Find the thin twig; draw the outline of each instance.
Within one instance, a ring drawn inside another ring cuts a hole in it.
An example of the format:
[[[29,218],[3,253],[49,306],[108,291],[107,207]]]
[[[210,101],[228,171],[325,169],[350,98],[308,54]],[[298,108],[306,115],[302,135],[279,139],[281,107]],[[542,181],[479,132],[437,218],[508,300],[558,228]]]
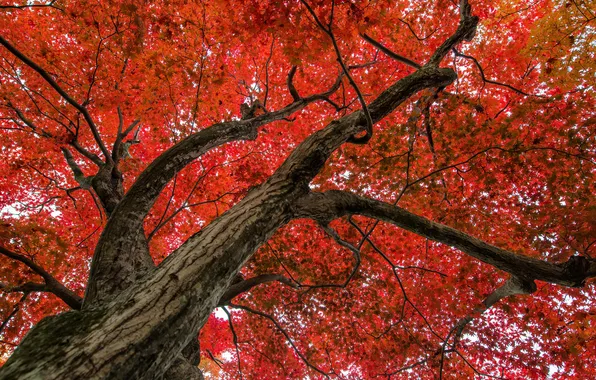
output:
[[[26,56],[0,35],[0,44],[2,45],[24,63],[35,71],[70,104],[81,113],[89,126],[98,146],[108,161],[112,159],[100,136],[97,127],[94,122],[86,107],[82,105],[75,100],[63,90],[47,71],[42,68]]]
[[[348,68],[344,62],[335,36],[332,30],[333,16],[335,1],[332,0],[332,9],[329,23],[326,28],[322,23],[314,11],[305,0],[301,0],[301,1],[315,20],[317,24],[331,39],[338,61],[349,82],[354,89],[360,102],[366,122],[366,135],[361,137],[355,137],[353,136],[347,141],[356,144],[364,144],[372,138],[373,132],[373,122],[365,100],[358,86],[350,74]]]
[[[327,373],[323,371],[309,361],[298,349],[292,339],[282,326],[271,316],[263,312],[258,311],[246,306],[234,304],[230,304],[231,307],[244,310],[256,315],[258,315],[271,321],[275,326],[286,338],[288,342],[297,354],[308,367],[314,370],[327,378],[331,377]]]

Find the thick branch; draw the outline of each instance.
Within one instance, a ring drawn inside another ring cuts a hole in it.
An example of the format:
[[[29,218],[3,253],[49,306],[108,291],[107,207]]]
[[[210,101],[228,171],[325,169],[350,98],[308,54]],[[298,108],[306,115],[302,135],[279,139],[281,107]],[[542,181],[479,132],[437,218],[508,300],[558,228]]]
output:
[[[421,65],[409,59],[394,52],[364,32],[361,37],[384,53],[391,58],[403,63],[416,69],[420,69]]]
[[[560,285],[574,287],[582,286],[587,278],[596,276],[596,262],[577,256],[571,257],[566,263],[551,263],[498,248],[453,228],[441,224],[411,213],[400,207],[342,191],[329,191],[324,193],[311,193],[298,202],[295,211],[295,217],[308,217],[325,223],[347,214],[358,214],[381,220],[390,223],[427,238],[458,249],[467,254],[486,263],[526,281],[538,280]]]
[[[351,136],[364,131],[366,124],[362,111],[357,111],[330,123],[327,127],[311,135],[298,148],[297,147],[269,181],[275,181],[279,178],[289,178],[295,181],[296,186],[300,186],[308,190],[308,184],[321,169],[330,155],[343,144],[348,141]],[[374,124],[389,114],[404,101],[417,92],[426,88],[434,88],[447,86],[457,78],[453,70],[445,68],[439,68],[427,65],[415,72],[401,79],[380,94],[368,107]]]
[[[53,0],[46,4],[36,4],[14,5],[0,5],[0,9],[4,9],[9,10],[11,9],[22,10],[30,8],[43,8],[47,7],[56,9],[62,11],[62,9],[54,5],[57,1],[58,0]]]
[[[278,281],[286,285],[295,288],[299,286],[289,279],[283,276],[276,274],[263,274],[231,285],[221,298],[217,306],[223,306],[228,304],[232,299],[241,294],[248,291],[254,287],[258,285],[263,284],[269,282]]]
[[[120,292],[146,273],[146,269],[153,268],[153,261],[149,255],[143,228],[143,220],[166,185],[184,167],[211,149],[229,142],[255,139],[259,127],[284,118],[316,101],[325,99],[340,87],[341,77],[328,90],[296,101],[282,109],[245,120],[227,122],[213,125],[186,138],[163,153],[144,170],[113,212],[97,245],[92,263],[90,278],[85,297],[85,307],[90,307],[112,297],[116,293]],[[118,275],[118,281],[113,280]]]
[[[78,184],[84,189],[89,189],[91,185],[91,178],[86,177],[75,160],[71,152],[67,148],[62,147],[61,149],[66,160],[73,173],[75,179]]]
[[[67,288],[48,272],[28,257],[9,250],[2,246],[0,246],[0,253],[14,260],[21,262],[43,278],[45,282],[46,290],[54,294],[65,302],[67,305],[76,310],[81,309],[82,299],[78,295]]]
[[[321,169],[330,155],[352,136],[365,130],[364,115],[359,111],[335,121],[302,142],[275,173],[264,183],[252,189],[244,199],[189,239],[159,265],[157,269],[138,280],[115,298],[81,313],[68,313],[40,323],[30,332],[17,351],[2,368],[3,375],[31,379],[42,374],[48,379],[88,377],[117,379],[136,378],[155,378],[162,375],[164,370],[191,340],[216,306],[233,279],[252,254],[295,215],[292,205],[310,191],[308,184]],[[181,168],[211,147],[230,141],[256,137],[256,128],[264,123],[282,118],[303,107],[308,97],[277,112],[262,115],[253,119],[216,125],[188,138],[164,153],[150,165],[130,191],[113,214],[101,239],[91,272],[97,279],[98,267],[114,267],[120,253],[125,255],[131,250],[125,249],[131,236],[142,236],[142,220],[161,189]],[[412,95],[426,87],[445,87],[456,79],[455,71],[427,65],[397,82],[381,94],[369,107],[372,120],[379,121]],[[55,342],[62,350],[50,353],[36,345],[38,339]],[[80,323],[85,329],[65,329],[75,322]],[[102,287],[92,281],[89,287],[96,292]],[[141,197],[138,207],[134,207],[136,197]],[[123,268],[116,266],[115,276]],[[35,362],[35,368],[25,365]],[[128,230],[123,235],[119,229]]]
[[[20,292],[24,293],[35,292],[49,292],[47,285],[42,283],[28,282],[23,284],[19,285],[12,286],[8,284],[4,283],[0,283],[0,289],[7,293]]]
[[[99,167],[100,167],[104,164],[102,160],[96,155],[90,152],[79,144],[76,140],[69,144],[85,157],[91,161]]]
[[[122,198],[124,193],[123,184],[123,178],[122,174],[117,167],[115,167],[113,163],[108,163],[101,166],[96,174],[91,179],[91,184],[101,203],[107,215],[110,216]]]
[[[520,278],[513,276],[490,294],[489,294],[480,307],[476,308],[473,313],[459,320],[452,330],[454,335],[454,342],[457,343],[465,328],[472,320],[490,308],[499,301],[513,295],[526,294],[530,294],[536,291],[536,286],[534,282],[520,279]]]
[[[434,53],[429,61],[428,65],[438,65],[443,59],[456,45],[462,41],[470,41],[474,36],[476,32],[476,28],[480,18],[471,15],[471,8],[467,0],[460,0],[460,22],[455,33],[448,38]]]
[[[12,259],[20,262],[24,264],[36,273],[40,275],[45,280],[50,280],[54,277],[44,269],[29,258],[23,255],[14,252],[9,250],[2,246],[0,246],[0,253]]]
[[[174,361],[173,363],[166,373],[163,378],[170,380],[203,380],[204,377],[201,371],[197,366],[193,365],[186,360],[183,356],[179,355]]]
[[[293,83],[293,81],[297,68],[297,66],[293,65],[288,75],[287,80],[287,86],[290,93],[291,94],[294,101],[299,101],[301,98],[298,92]]]

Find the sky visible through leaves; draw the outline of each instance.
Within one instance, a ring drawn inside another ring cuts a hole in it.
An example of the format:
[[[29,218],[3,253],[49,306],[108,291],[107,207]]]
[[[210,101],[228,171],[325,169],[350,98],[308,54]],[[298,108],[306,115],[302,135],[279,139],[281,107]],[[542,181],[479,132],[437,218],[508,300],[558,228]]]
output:
[[[510,296],[481,314],[477,307],[510,276],[453,248],[372,219],[354,215],[331,222],[328,230],[308,219],[295,220],[280,229],[241,269],[244,279],[270,273],[286,277],[293,286],[277,281],[260,285],[236,297],[228,307],[216,309],[200,332],[201,368],[207,378],[320,378],[323,371],[334,378],[467,378],[482,377],[544,379],[594,378],[596,371],[596,289],[592,280],[577,289],[539,282],[534,294]],[[345,190],[393,204],[507,250],[552,262],[563,262],[573,255],[596,259],[596,87],[596,5],[588,0],[482,1],[469,2],[480,22],[474,39],[460,43],[440,64],[456,71],[458,78],[450,87],[421,91],[376,125],[374,137],[365,145],[345,144],[335,152],[309,186],[313,191]],[[279,109],[292,102],[287,76],[295,65],[294,88],[303,97],[330,89],[342,70],[331,40],[301,1],[66,0],[17,2],[0,1],[0,35],[44,69],[74,99],[89,110],[104,144],[112,147],[121,125],[131,127],[120,166],[126,191],[145,168],[165,150],[195,132],[222,121],[242,118],[241,104],[252,106],[257,114]],[[83,297],[93,251],[108,217],[89,183],[98,170],[92,158],[105,156],[83,116],[39,75],[5,48],[0,51],[0,245],[31,259],[77,295]],[[315,102],[287,119],[264,126],[255,141],[234,142],[215,148],[177,174],[160,196],[144,222],[152,256],[156,264],[268,178],[306,137],[346,113],[362,109],[355,88],[343,77],[340,88],[325,101]],[[317,18],[331,23],[340,53],[365,101],[370,102],[394,82],[416,69],[392,58],[362,37],[367,35],[401,56],[423,66],[459,25],[459,8],[456,1],[388,1],[307,1]],[[28,330],[43,318],[70,308],[51,292],[18,291],[25,283],[42,283],[40,275],[21,262],[0,254],[0,362],[6,361]],[[473,317],[458,342],[453,341],[452,329],[465,316]],[[357,248],[362,262],[353,276],[354,254],[348,246]],[[81,173],[75,173],[63,150],[70,151]]]

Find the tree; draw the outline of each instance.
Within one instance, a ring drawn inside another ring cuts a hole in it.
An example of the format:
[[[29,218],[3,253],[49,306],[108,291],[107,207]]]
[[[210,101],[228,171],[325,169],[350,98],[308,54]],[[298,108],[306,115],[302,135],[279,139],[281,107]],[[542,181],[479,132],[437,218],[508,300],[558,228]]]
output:
[[[3,361],[0,379],[202,378],[202,372],[218,377],[280,378],[459,377],[479,375],[509,378],[592,377],[596,358],[594,291],[596,231],[595,179],[594,47],[594,7],[585,1],[488,2],[344,1],[162,1],[110,0],[95,3],[55,0],[48,2],[4,3],[0,28],[0,103],[2,151],[0,253]]]

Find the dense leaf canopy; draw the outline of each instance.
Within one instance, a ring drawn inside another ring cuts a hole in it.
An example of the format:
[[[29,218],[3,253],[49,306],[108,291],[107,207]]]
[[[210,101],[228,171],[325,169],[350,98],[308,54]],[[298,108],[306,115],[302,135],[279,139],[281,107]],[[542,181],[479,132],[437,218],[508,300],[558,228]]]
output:
[[[161,193],[143,222],[151,254],[156,264],[268,179],[305,137],[378,97],[382,91],[427,63],[465,17],[456,1],[324,0],[297,1],[55,0],[50,2],[2,0],[0,7],[0,262],[0,361],[5,362],[30,328],[46,316],[81,307],[95,247],[115,205],[106,201],[94,180],[109,160],[122,176],[124,195],[151,161],[183,139],[218,122],[261,117],[314,94],[324,94],[259,129],[256,139],[218,145],[178,172]],[[596,370],[596,289],[589,280],[576,282],[536,281],[535,287],[495,298],[518,274],[463,253],[460,248],[371,217],[350,212],[328,223],[312,218],[295,219],[278,230],[246,263],[240,275],[259,284],[234,293],[213,312],[199,334],[202,373],[213,378],[412,378],[461,378],[486,375],[508,378],[592,378]],[[513,253],[553,263],[596,256],[596,127],[595,98],[596,7],[586,0],[472,1],[470,5],[479,22],[474,38],[463,39],[439,59],[441,67],[454,69],[458,79],[444,88],[424,88],[374,125],[372,138],[364,144],[346,143],[336,150],[308,186],[314,192],[342,190],[395,205]]]

